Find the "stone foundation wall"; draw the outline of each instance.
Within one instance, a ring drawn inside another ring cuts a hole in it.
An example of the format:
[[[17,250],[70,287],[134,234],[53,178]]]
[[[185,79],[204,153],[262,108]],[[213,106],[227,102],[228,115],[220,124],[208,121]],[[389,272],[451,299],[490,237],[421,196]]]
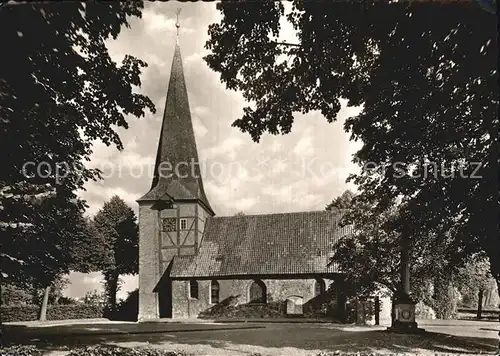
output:
[[[173,318],[215,318],[219,317],[252,318],[286,317],[286,298],[293,296],[303,297],[303,317],[324,317],[328,316],[335,317],[338,313],[338,304],[336,292],[333,287],[332,280],[324,279],[327,290],[323,295],[315,297],[315,279],[289,279],[285,280],[265,279],[261,281],[266,285],[267,299],[267,304],[249,304],[249,288],[253,280],[245,279],[236,280],[218,280],[219,286],[219,304],[210,304],[210,280],[198,280],[198,286],[199,294],[197,299],[189,298],[189,281],[183,280],[174,280],[172,284],[173,304]]]

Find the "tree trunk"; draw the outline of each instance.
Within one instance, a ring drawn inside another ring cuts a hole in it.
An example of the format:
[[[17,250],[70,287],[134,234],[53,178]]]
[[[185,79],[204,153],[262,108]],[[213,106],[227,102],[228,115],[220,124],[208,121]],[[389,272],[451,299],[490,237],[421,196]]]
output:
[[[497,234],[496,238],[497,240],[497,244],[492,244],[497,248],[493,248],[490,252],[489,256],[490,266],[490,271],[496,283],[497,287],[498,294],[500,297],[500,255],[498,247],[499,236]]]
[[[482,315],[483,301],[484,291],[485,290],[481,289],[478,292],[478,300],[477,315],[477,319],[481,321]]]
[[[119,275],[117,272],[111,271],[110,273],[109,271],[104,273],[105,280],[106,284],[105,289],[106,289],[107,303],[107,307],[108,317],[113,317],[116,310]]]
[[[393,326],[395,321],[396,307],[395,309],[396,300],[395,293],[393,293],[393,296],[391,298],[391,326]]]
[[[45,289],[42,303],[39,317],[39,321],[45,321],[47,312],[48,302],[50,290],[50,286],[49,286],[45,288]]]

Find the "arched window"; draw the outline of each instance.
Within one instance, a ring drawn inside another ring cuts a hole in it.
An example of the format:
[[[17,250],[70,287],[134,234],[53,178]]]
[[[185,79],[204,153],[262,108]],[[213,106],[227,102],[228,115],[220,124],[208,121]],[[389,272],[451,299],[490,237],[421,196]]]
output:
[[[249,303],[266,303],[266,294],[267,294],[265,285],[262,281],[258,280],[259,281],[255,281],[250,285],[249,296]]]
[[[325,291],[325,284],[324,280],[320,279],[316,279],[314,287],[314,291],[315,297],[316,297],[324,293]]]
[[[189,297],[193,299],[198,299],[198,282],[195,280],[190,280],[189,289]]]
[[[210,289],[210,302],[213,304],[218,304],[219,302],[219,284],[216,280],[212,280],[211,282]]]

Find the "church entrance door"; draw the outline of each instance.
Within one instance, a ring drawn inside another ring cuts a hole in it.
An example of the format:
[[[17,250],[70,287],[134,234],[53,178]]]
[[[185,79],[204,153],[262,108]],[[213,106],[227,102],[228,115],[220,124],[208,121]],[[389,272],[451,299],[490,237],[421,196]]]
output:
[[[159,303],[159,318],[172,318],[172,280],[167,280],[159,289],[158,295]]]

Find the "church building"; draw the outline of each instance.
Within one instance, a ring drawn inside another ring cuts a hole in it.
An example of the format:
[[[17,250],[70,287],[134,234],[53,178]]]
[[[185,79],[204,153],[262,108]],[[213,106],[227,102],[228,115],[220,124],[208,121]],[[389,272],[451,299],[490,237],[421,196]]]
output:
[[[151,189],[139,200],[139,322],[163,318],[195,318],[222,310],[222,306],[231,305],[235,311],[238,306],[248,316],[324,315],[326,303],[341,313],[346,303],[339,292],[342,279],[335,266],[327,266],[335,243],[349,232],[349,227],[339,227],[339,217],[328,211],[320,211],[234,216],[217,216],[205,192],[199,166],[197,147],[192,122],[179,44],[175,47]]]

